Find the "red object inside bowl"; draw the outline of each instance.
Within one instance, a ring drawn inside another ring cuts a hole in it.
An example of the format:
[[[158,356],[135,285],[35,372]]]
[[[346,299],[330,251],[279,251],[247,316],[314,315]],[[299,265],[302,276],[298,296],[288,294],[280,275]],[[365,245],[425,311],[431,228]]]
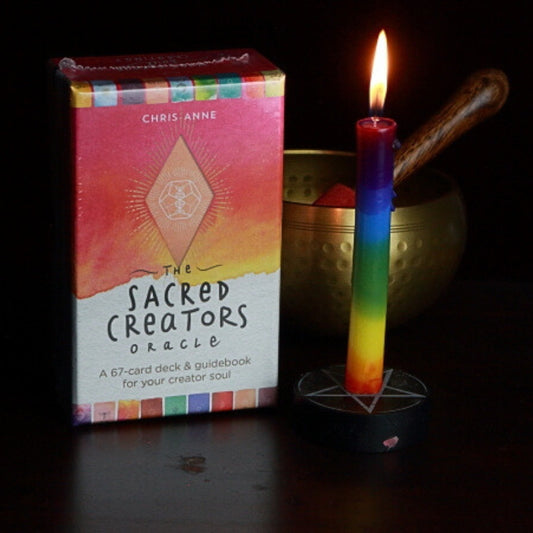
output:
[[[355,208],[355,190],[343,184],[337,183],[331,187],[312,204],[317,206],[340,207]]]

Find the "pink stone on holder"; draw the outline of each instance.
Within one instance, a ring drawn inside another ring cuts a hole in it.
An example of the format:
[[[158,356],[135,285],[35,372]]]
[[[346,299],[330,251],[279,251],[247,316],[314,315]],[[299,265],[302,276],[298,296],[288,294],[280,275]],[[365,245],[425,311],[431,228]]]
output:
[[[400,439],[396,436],[389,438],[384,441],[383,444],[389,450],[393,448],[398,444],[399,440]]]

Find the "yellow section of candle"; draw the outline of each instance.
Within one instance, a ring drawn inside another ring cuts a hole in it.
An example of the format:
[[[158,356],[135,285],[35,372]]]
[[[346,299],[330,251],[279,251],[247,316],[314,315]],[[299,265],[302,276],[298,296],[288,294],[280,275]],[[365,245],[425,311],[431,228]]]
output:
[[[372,394],[378,392],[381,386],[383,370],[384,341],[386,321],[382,317],[373,318],[359,314],[352,313],[349,336],[346,375],[348,381],[357,383],[347,383],[349,390],[355,390],[359,393],[367,393]]]

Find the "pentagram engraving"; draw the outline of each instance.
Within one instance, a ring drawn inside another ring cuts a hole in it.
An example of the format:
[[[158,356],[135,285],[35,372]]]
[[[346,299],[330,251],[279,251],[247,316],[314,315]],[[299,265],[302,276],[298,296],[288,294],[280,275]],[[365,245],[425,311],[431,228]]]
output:
[[[325,369],[305,374],[297,384],[298,392],[317,405],[333,409],[365,414],[375,414],[398,411],[412,407],[425,400],[428,395],[427,387],[414,376],[398,370],[390,369],[385,370],[382,388],[376,395],[350,393],[344,386],[345,365],[336,365]]]

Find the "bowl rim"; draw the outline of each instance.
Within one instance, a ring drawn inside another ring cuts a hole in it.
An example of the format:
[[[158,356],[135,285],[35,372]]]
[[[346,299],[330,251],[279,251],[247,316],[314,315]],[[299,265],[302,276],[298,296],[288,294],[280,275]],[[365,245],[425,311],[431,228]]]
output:
[[[459,195],[462,202],[462,193],[458,183],[455,178],[445,171],[431,166],[424,166],[419,172],[423,171],[438,175],[449,183],[449,190],[434,198],[428,199],[420,203],[409,205],[401,205],[395,206],[393,211],[401,209],[407,209],[432,203],[442,201],[443,199],[452,195]],[[328,155],[356,158],[357,154],[353,151],[315,149],[285,149],[282,154],[287,155]],[[283,199],[283,204],[289,206],[299,206],[321,210],[325,209],[330,210],[332,209],[344,211],[354,211],[356,207],[342,207],[322,205],[317,205],[291,200],[287,200]]]

